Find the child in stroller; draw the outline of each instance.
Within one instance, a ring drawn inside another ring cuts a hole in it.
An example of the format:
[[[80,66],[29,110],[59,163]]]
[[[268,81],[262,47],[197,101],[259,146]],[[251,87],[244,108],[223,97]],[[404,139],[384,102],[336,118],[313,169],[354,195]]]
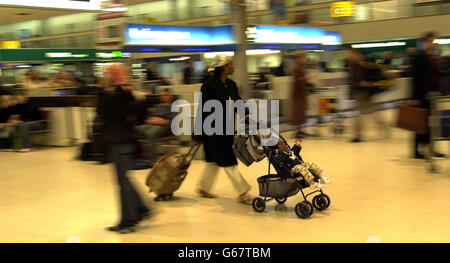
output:
[[[280,204],[285,203],[289,197],[294,196],[301,192],[304,201],[297,203],[295,210],[296,215],[300,218],[308,218],[313,214],[313,210],[322,211],[328,208],[331,202],[329,196],[324,193],[322,189],[323,184],[331,182],[323,175],[323,171],[315,164],[305,162],[300,155],[302,140],[297,138],[295,145],[291,149],[285,139],[278,133],[278,143],[273,146],[262,146],[265,154],[268,159],[268,171],[267,175],[262,176],[257,179],[259,187],[260,197],[253,198],[252,205],[253,209],[257,212],[263,212],[266,206],[265,203],[275,199]],[[307,194],[302,190],[306,188],[317,188]],[[275,168],[277,174],[271,174],[270,169],[271,165]],[[313,197],[311,202],[306,198],[317,193],[319,193]],[[258,136],[254,137],[258,142]]]
[[[331,182],[327,177],[323,176],[323,170],[313,163],[305,162],[300,155],[300,151],[302,150],[302,138],[297,138],[294,146],[290,149],[285,141],[280,138],[276,147],[275,152],[274,161],[278,162],[282,162],[289,171],[284,171],[288,173],[292,173],[296,175],[295,177],[298,178],[302,175],[309,185],[314,188],[322,188],[324,184],[328,184]]]

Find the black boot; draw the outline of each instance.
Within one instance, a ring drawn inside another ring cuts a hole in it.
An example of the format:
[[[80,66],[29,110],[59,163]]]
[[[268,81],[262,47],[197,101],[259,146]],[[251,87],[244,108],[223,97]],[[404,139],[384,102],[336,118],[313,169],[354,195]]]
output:
[[[425,155],[422,154],[416,151],[414,154],[413,158],[420,159],[425,159]]]

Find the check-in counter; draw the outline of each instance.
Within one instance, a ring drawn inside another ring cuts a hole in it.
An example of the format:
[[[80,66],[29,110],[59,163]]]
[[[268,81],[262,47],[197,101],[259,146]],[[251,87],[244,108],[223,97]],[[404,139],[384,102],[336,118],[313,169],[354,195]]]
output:
[[[283,77],[273,77],[271,83],[271,92],[268,99],[280,100],[280,113],[284,120],[290,120],[291,118],[292,107],[291,100],[293,84],[293,76],[287,76]],[[311,81],[317,88],[338,87],[342,87],[342,94],[339,95],[348,98],[348,93],[346,85],[346,80],[347,76],[345,72],[321,72],[316,74],[316,75]],[[313,108],[318,108],[317,96],[312,95],[308,97],[308,115],[316,115],[318,110]]]
[[[378,94],[374,96],[374,101],[377,103],[396,101],[410,98],[412,94],[412,79],[410,78],[395,78],[394,81],[393,86],[388,89],[385,91]]]
[[[87,138],[88,131],[87,131],[89,123],[91,123],[95,116],[95,109],[97,105],[98,97],[96,96],[36,96],[29,99],[36,103],[43,110],[49,112],[49,117],[50,133],[47,142],[48,145],[57,146],[71,146],[79,141],[86,140]]]
[[[98,101],[98,96],[92,95],[83,95],[81,96],[42,96],[30,97],[30,99],[38,105],[40,109],[49,112],[49,117],[50,133],[48,136],[47,144],[53,146],[72,146],[80,142],[88,139],[89,130],[96,115],[96,109]],[[160,102],[158,95],[148,95],[143,99],[147,100],[146,105],[150,107]]]

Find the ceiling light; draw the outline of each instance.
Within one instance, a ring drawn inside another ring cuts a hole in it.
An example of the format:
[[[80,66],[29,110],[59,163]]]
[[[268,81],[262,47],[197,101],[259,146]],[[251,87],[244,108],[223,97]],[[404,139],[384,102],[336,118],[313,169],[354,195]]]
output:
[[[354,48],[367,48],[384,47],[401,46],[407,45],[406,44],[406,42],[384,42],[380,43],[374,43],[360,44],[356,44],[350,45]]]
[[[450,38],[448,39],[435,39],[433,42],[433,43],[442,45],[449,44],[450,44]]]
[[[188,60],[191,58],[187,56],[183,56],[183,57],[174,58],[170,58],[169,61],[181,61]]]

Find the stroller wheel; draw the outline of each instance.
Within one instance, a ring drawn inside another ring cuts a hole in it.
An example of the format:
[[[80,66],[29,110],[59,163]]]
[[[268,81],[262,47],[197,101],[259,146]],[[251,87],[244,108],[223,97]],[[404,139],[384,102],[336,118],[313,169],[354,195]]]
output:
[[[276,197],[276,201],[280,204],[284,204],[287,200],[286,196],[285,198],[279,198],[281,199],[277,198]]]
[[[258,197],[258,198],[253,199],[252,204],[253,209],[257,212],[263,212],[265,209],[265,201],[261,198]]]
[[[320,211],[324,210],[328,208],[330,204],[330,198],[325,194],[318,194],[320,195],[316,195],[313,199],[313,205],[316,210]]]
[[[309,203],[308,205],[308,202],[300,202],[302,203],[298,203],[295,208],[295,212],[298,217],[304,219],[310,217],[312,213],[312,205],[311,207]]]
[[[311,216],[313,214],[314,210],[312,203],[308,201],[305,201],[308,205],[310,208],[310,215],[308,216]]]

